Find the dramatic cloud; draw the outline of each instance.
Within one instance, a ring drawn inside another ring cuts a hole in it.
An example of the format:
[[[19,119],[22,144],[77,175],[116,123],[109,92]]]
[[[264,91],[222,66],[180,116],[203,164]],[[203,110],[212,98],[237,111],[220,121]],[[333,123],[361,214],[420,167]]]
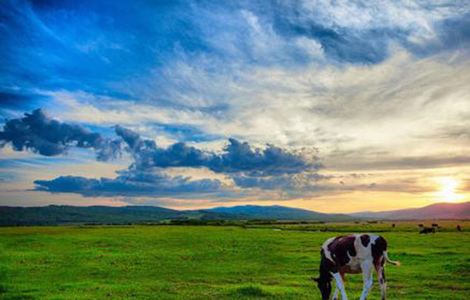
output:
[[[98,160],[106,160],[120,153],[122,140],[127,145],[126,149],[135,160],[127,170],[119,171],[117,178],[104,178],[96,179],[77,176],[61,176],[51,180],[35,180],[36,190],[58,193],[76,193],[85,196],[128,196],[149,196],[156,197],[185,195],[192,192],[193,196],[211,193],[222,192],[222,183],[216,179],[205,179],[193,180],[187,176],[170,176],[163,170],[174,168],[206,168],[216,173],[230,175],[235,185],[241,188],[280,189],[291,190],[302,187],[301,191],[314,186],[307,181],[315,181],[322,176],[315,173],[321,166],[315,154],[308,157],[303,152],[292,152],[269,144],[263,149],[254,148],[247,143],[232,138],[221,153],[199,149],[181,142],[173,144],[165,148],[159,147],[154,141],[142,138],[135,132],[119,125],[115,126],[115,132],[121,139],[111,140],[77,125],[70,125],[50,118],[42,110],[37,109],[21,118],[8,120],[0,134],[2,146],[10,143],[15,151],[29,150],[45,156],[55,156],[64,153],[72,147],[95,149]],[[302,173],[309,171],[307,175]]]
[[[235,175],[232,177],[237,186],[245,188],[255,188],[269,190],[277,190],[296,191],[301,193],[314,191],[322,189],[317,184],[318,181],[323,180],[328,180],[329,176],[325,176],[315,173],[302,173],[298,174],[293,174],[277,176],[263,177],[257,177],[242,175]]]
[[[313,155],[308,157],[302,153],[296,153],[271,145],[267,145],[265,149],[254,148],[245,142],[241,142],[233,138],[229,139],[229,143],[220,154],[201,150],[183,143],[175,143],[164,149],[157,146],[154,141],[146,140],[142,139],[138,134],[120,126],[116,126],[116,132],[127,144],[129,150],[135,158],[135,166],[139,169],[151,167],[169,168],[170,167],[205,167],[217,173],[245,173],[254,176],[260,176],[301,173],[308,170],[312,171],[320,168],[321,164],[317,161],[317,157]]]
[[[87,148],[95,149],[98,160],[107,160],[114,157],[119,153],[120,147],[120,142],[116,140],[112,140],[104,138],[98,133],[94,133],[81,126],[65,124],[50,118],[42,111],[42,110],[38,109],[29,114],[27,112],[23,118],[8,120],[0,133],[0,148],[10,143],[15,151],[31,150],[36,153],[47,156],[54,156],[65,153],[70,147]]]
[[[277,186],[291,189],[298,187],[299,177],[290,177],[307,171],[316,172],[321,166],[316,156],[308,157],[302,153],[291,152],[268,144],[265,149],[254,148],[247,143],[232,138],[221,153],[206,151],[179,142],[164,148],[158,147],[154,141],[142,138],[136,132],[117,125],[114,132],[127,144],[126,150],[132,155],[134,162],[128,169],[119,172],[119,176],[113,179],[108,178],[94,179],[72,176],[62,176],[49,181],[39,180],[35,181],[38,190],[53,192],[78,193],[87,196],[100,196],[165,195],[191,192],[199,194],[218,191],[222,183],[215,179],[205,179],[192,181],[190,177],[170,176],[164,173],[163,169],[174,168],[206,168],[216,173],[232,174],[235,184],[241,187],[252,187],[257,184],[261,189],[270,189],[269,185],[284,180],[283,184]],[[45,156],[54,156],[65,153],[70,147],[89,148],[96,150],[98,160],[106,160],[117,155],[121,150],[121,140],[107,139],[80,126],[63,123],[50,118],[41,110],[37,109],[30,114],[26,113],[24,118],[8,120],[0,134],[2,146],[10,142],[14,151],[22,151],[27,149]],[[313,172],[311,179],[315,179],[317,174]],[[255,180],[259,176],[268,178]],[[282,175],[274,180],[275,175]],[[251,178],[251,182],[245,179],[240,178]]]
[[[73,176],[63,176],[50,180],[35,180],[36,190],[54,193],[73,193],[80,194],[87,197],[112,196],[126,196],[130,197],[145,196],[159,197],[178,196],[183,196],[189,194],[193,196],[208,193],[222,192],[222,185],[220,181],[211,179],[192,180],[188,177],[178,176],[172,177],[165,174],[158,170],[139,171],[131,170],[120,171],[118,176],[114,179],[106,178],[97,179]]]
[[[269,144],[264,150],[254,149],[246,142],[240,142],[234,139],[229,139],[229,143],[222,154],[213,158],[208,168],[216,172],[223,172],[232,173],[241,172],[250,174],[252,176],[275,175],[300,173],[309,170],[313,171],[318,169],[322,166],[317,161],[317,156],[307,157],[301,153],[293,153],[275,146]]]
[[[406,48],[414,54],[420,56],[427,56],[438,52],[460,47],[465,47],[470,41],[470,34],[468,30],[468,17],[470,6],[467,1],[441,1],[437,4],[427,1],[418,1],[414,2],[402,1],[385,2],[381,1],[368,1],[367,6],[361,1],[335,2],[316,0],[302,0],[298,2],[281,2],[275,5],[275,11],[272,22],[278,33],[287,37],[304,36],[314,40],[321,44],[327,56],[334,60],[350,63],[380,63],[389,57],[394,44]]]
[[[36,182],[38,190],[104,197],[149,195],[166,195],[168,203],[187,197],[206,196],[208,202],[218,199],[220,190],[234,192],[230,201],[244,201],[242,195],[250,194],[250,199],[296,198],[301,201],[321,195],[328,198],[322,208],[332,209],[331,199],[344,191],[343,204],[362,203],[365,209],[377,199],[365,194],[391,194],[382,203],[412,204],[392,193],[406,192],[419,206],[430,199],[429,191],[436,187],[424,181],[445,169],[452,169],[457,177],[468,172],[470,143],[468,132],[470,125],[470,37],[469,28],[470,2],[464,0],[418,1],[337,1],[312,0],[280,1],[120,1],[112,4],[93,1],[6,1],[0,3],[0,118],[8,120],[0,124],[0,172],[19,174],[12,179],[0,179],[0,184],[16,184],[16,190],[30,190],[33,179],[55,179]],[[10,198],[13,188],[3,188],[0,192],[1,199],[23,199],[21,192]],[[340,177],[349,172],[362,173],[368,170],[375,173],[368,178]],[[18,119],[19,114],[41,107],[60,121],[52,120],[39,110]],[[413,173],[419,180],[399,183],[402,173]],[[119,155],[121,149],[122,157],[104,164],[95,161],[92,152],[102,161]],[[49,195],[56,203],[68,195]],[[40,174],[46,161],[51,173]],[[90,165],[89,173],[76,170]],[[114,177],[114,170],[126,169]],[[78,147],[92,151],[71,150]],[[43,202],[29,195],[31,201]]]
[[[154,167],[168,168],[169,167],[201,167],[205,165],[210,158],[210,154],[189,146],[184,143],[177,143],[172,145],[165,149],[158,147],[154,141],[143,139],[136,133],[120,126],[116,126],[116,134],[122,138],[128,146],[128,150],[133,156],[135,160],[135,166],[139,169],[144,169]]]

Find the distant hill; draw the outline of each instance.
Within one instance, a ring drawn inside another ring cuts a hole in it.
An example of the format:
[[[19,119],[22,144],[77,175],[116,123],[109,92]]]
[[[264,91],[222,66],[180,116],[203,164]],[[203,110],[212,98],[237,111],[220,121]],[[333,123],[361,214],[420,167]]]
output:
[[[205,220],[296,220],[319,221],[342,221],[351,220],[358,217],[353,217],[345,215],[331,214],[325,214],[307,210],[278,206],[252,206],[220,207],[212,209],[200,210],[174,210],[160,207],[150,206],[128,206],[120,207],[98,206],[89,206],[85,207],[61,205],[52,205],[41,207],[12,207],[4,206],[0,207],[0,226],[19,225],[45,225],[78,224],[88,223],[97,224],[133,224],[159,222],[167,220]]]
[[[329,214],[295,208],[280,206],[265,206],[249,205],[229,207],[219,207],[202,210],[176,210],[152,206],[128,206],[120,207],[98,206],[89,206],[85,207],[61,205],[53,205],[41,207],[16,207],[0,206],[0,226],[4,226],[80,224],[132,224],[153,223],[172,220],[177,221],[239,220],[272,220],[295,221],[349,221],[361,219],[408,220],[431,219],[470,219],[470,202],[453,204],[447,203],[436,204],[420,208],[378,212],[362,212],[350,214]]]
[[[253,219],[264,220],[268,219],[277,220],[292,220],[337,221],[346,221],[358,218],[342,214],[328,214],[302,209],[280,206],[277,205],[271,206],[243,205],[245,206],[222,207],[218,207],[206,210],[207,211],[227,214],[237,219]]]
[[[350,214],[351,216],[363,218],[374,219],[404,220],[437,219],[470,219],[470,202],[463,203],[439,203],[419,208],[406,209],[377,212],[362,212]]]
[[[212,213],[201,210],[181,211],[152,206],[126,206],[122,207],[94,206],[81,207],[77,206],[55,205],[40,207],[0,207],[0,226],[13,225],[46,225],[69,224],[85,223],[116,224],[141,223],[156,222],[164,220],[179,220],[196,219],[200,220],[217,219],[224,219],[228,217],[222,214]]]

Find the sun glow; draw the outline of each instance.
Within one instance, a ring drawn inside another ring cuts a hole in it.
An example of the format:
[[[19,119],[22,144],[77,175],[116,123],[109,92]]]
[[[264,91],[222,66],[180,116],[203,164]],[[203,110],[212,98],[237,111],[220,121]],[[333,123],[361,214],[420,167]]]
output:
[[[457,202],[463,199],[464,199],[464,195],[457,193],[456,191],[460,183],[457,179],[450,177],[442,177],[444,178],[439,178],[440,190],[436,193],[436,197],[438,201],[453,202]]]

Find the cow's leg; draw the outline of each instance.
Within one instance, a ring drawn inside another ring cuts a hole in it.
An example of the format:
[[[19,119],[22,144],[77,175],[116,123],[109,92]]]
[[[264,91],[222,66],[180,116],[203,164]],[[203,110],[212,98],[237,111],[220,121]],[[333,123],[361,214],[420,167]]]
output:
[[[340,299],[338,297],[338,293],[339,291],[337,286],[336,285],[332,300],[336,300]]]
[[[336,288],[340,291],[342,296],[342,300],[348,300],[345,290],[344,284],[341,276],[339,272],[332,274],[336,281]]]
[[[361,263],[361,267],[363,275],[363,290],[361,295],[360,300],[365,300],[367,296],[369,291],[373,284],[372,271],[372,263],[368,261],[364,261],[366,262]]]
[[[383,265],[381,266],[376,267],[376,269],[378,276],[378,280],[380,285],[381,293],[381,299],[384,300],[386,299],[386,279],[385,274],[384,267]]]
[[[339,300],[338,296],[339,290],[337,286],[336,284],[335,289],[332,300]],[[342,279],[343,285],[344,286],[345,279],[345,275],[344,273],[340,271],[340,275]]]

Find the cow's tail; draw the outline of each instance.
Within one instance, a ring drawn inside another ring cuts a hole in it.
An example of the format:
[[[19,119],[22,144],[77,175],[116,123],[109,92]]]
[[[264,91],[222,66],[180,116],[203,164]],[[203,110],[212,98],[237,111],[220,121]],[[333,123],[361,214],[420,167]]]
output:
[[[387,262],[397,266],[399,266],[402,264],[399,261],[395,261],[391,260],[388,256],[387,251],[384,251],[383,254],[384,257]]]

